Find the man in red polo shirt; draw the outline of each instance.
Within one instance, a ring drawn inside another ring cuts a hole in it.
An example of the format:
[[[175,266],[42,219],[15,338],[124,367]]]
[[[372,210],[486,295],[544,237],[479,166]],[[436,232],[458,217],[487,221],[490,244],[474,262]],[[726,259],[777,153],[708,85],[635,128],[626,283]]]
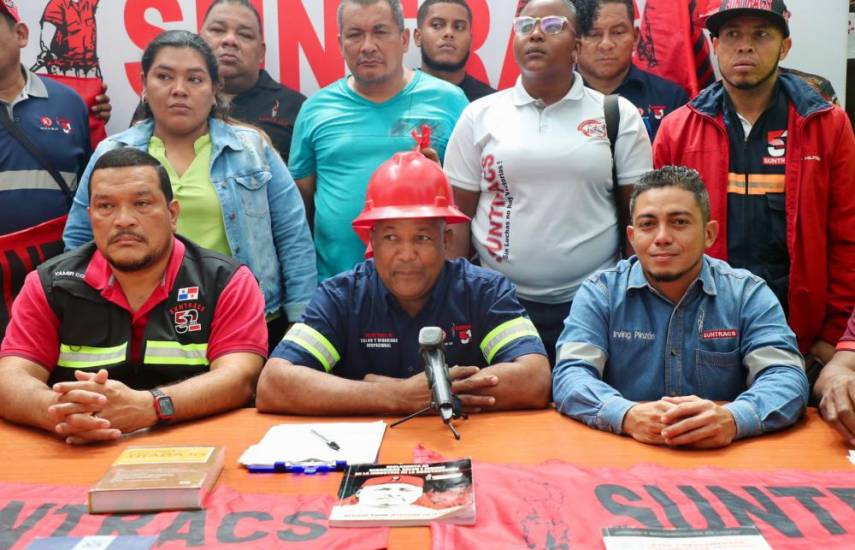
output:
[[[144,152],[122,147],[103,155],[93,168],[89,212],[95,241],[46,262],[29,274],[13,307],[11,321],[0,351],[0,415],[9,421],[36,426],[61,435],[72,445],[114,439],[126,433],[163,423],[205,416],[245,404],[250,399],[268,349],[263,296],[250,270],[237,262],[174,235],[179,206],[173,198],[168,176],[158,161]]]

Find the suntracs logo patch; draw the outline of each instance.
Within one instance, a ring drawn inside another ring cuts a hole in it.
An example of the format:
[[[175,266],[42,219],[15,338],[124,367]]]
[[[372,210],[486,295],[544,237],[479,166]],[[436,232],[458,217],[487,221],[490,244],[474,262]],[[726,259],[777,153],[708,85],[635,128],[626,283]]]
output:
[[[457,338],[461,344],[468,344],[471,339],[471,324],[462,324],[458,325],[452,325],[453,333]]]
[[[199,314],[197,310],[191,308],[174,312],[174,321],[176,332],[180,334],[191,332],[196,332],[201,331],[202,327],[198,322]]]
[[[606,139],[607,135],[604,119],[589,119],[583,121],[578,125],[577,130],[585,136],[589,138],[595,138]]]
[[[763,164],[768,166],[777,165],[784,165],[786,162],[786,148],[787,130],[777,130],[768,132],[768,143],[767,152],[769,156],[763,158]]]
[[[666,106],[662,105],[649,105],[650,112],[656,120],[660,120],[664,117]]]
[[[71,120],[63,117],[53,117],[46,115],[39,116],[40,130],[45,131],[51,131],[56,132],[61,131],[66,134],[72,134],[73,128]]]
[[[702,335],[702,339],[708,340],[711,339],[732,339],[737,338],[738,334],[736,329],[717,329],[715,330],[707,330],[703,331]]]

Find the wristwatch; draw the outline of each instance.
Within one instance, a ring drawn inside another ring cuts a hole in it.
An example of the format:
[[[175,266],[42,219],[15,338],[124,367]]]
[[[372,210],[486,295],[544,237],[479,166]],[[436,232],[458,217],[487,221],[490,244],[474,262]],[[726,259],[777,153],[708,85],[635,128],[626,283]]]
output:
[[[157,425],[161,425],[169,422],[174,418],[175,411],[172,399],[157,387],[149,390],[154,399],[153,405],[158,419]]]

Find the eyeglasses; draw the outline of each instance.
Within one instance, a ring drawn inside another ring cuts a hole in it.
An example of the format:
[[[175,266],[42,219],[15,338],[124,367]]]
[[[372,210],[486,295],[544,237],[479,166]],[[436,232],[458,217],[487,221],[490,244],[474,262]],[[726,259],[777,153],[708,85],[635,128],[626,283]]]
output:
[[[527,36],[533,32],[539,22],[541,31],[546,34],[555,35],[560,33],[568,22],[567,16],[548,16],[535,18],[528,16],[520,16],[514,18],[513,25],[514,32],[521,37]]]

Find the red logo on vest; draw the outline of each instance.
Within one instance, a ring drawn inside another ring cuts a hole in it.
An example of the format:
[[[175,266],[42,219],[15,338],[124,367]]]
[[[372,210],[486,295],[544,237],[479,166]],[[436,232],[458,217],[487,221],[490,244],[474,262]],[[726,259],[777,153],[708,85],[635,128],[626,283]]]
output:
[[[53,122],[51,118],[48,116],[42,116],[40,120],[41,126],[44,128],[49,128],[53,126]]]
[[[176,332],[180,334],[191,332],[196,332],[201,331],[202,327],[198,322],[198,311],[195,309],[186,309],[174,313],[174,320]]]
[[[664,117],[665,113],[666,106],[662,105],[650,105],[649,108],[651,113],[656,120],[660,120]]]

